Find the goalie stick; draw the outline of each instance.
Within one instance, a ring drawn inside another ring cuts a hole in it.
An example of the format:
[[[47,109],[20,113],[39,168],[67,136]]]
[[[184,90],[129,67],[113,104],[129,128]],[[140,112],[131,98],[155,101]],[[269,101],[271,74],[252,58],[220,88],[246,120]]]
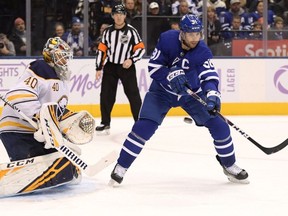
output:
[[[287,139],[278,145],[273,147],[268,148],[261,145],[251,137],[239,127],[237,126],[228,119],[221,114],[220,112],[216,111],[215,110],[216,115],[217,115],[226,122],[233,128],[243,136],[251,142],[261,150],[268,155],[275,153],[281,150],[287,146],[288,144],[288,139]],[[202,105],[207,106],[207,103],[200,97],[194,92],[192,90],[188,84],[185,84],[186,89],[187,88],[186,92],[195,99],[202,104]]]
[[[65,140],[68,145],[66,143],[66,146],[64,140],[60,140],[62,141],[60,144],[54,145],[55,137],[54,133],[51,133],[51,129],[49,123],[47,122],[45,118],[46,127],[47,126],[45,131],[43,127],[42,126],[44,136],[46,132],[46,136],[50,137],[50,139],[46,139],[51,142],[52,146],[70,161],[76,166],[89,176],[93,176],[111,164],[117,159],[118,155],[116,151],[113,151],[109,153],[100,159],[97,163],[92,165],[88,165],[76,152],[69,147],[69,146],[74,145],[67,140]],[[23,119],[27,121],[36,129],[38,129],[38,126],[36,122],[35,122],[14,105],[13,105],[8,101],[6,100],[4,96],[0,95],[1,100],[3,101],[15,111],[19,113],[23,118]],[[73,147],[74,148],[77,146]]]

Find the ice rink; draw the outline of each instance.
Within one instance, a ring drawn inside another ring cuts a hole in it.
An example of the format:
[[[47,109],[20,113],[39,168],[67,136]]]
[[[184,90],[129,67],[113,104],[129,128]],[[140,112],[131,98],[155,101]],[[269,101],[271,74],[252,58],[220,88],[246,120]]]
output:
[[[191,215],[200,216],[241,216],[245,215],[264,216],[281,216],[287,214],[288,181],[288,147],[277,153],[268,156],[231,127],[238,165],[247,170],[249,174],[250,184],[244,185],[230,183],[227,179],[215,158],[215,152],[211,138],[207,129],[183,122],[183,116],[178,117],[167,117],[152,139],[146,143],[145,148],[128,171],[122,184],[118,187],[110,188],[108,184],[114,164],[110,166],[94,177],[83,176],[81,185],[65,186],[29,195],[6,198],[0,199],[0,207],[1,215],[30,216],[62,216],[90,216],[94,215],[103,216],[185,216]],[[288,116],[227,116],[233,123],[237,125],[263,146],[269,147],[278,145],[288,137]],[[103,155],[113,150],[120,151],[122,144],[130,130],[133,123],[131,118],[113,118],[111,125],[111,136],[96,136],[92,143],[85,146],[81,146],[83,150],[82,157],[87,159],[88,163],[94,163]],[[100,119],[96,119],[98,124]]]

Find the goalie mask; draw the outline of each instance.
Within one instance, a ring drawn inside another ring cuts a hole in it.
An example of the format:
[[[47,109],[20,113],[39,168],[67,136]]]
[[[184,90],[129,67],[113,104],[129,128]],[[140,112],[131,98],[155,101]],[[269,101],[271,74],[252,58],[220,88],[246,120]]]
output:
[[[70,78],[71,72],[69,69],[69,64],[73,57],[73,54],[69,45],[59,37],[55,37],[53,38],[49,38],[46,43],[44,47],[42,52],[44,60],[52,67],[54,68],[60,80],[69,80]]]

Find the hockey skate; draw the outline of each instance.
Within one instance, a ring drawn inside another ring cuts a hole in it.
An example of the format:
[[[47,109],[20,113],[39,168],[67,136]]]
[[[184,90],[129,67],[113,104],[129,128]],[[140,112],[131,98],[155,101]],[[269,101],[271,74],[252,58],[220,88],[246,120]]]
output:
[[[234,183],[249,184],[248,175],[248,173],[243,169],[239,167],[234,163],[232,166],[228,167],[226,167],[222,165],[220,160],[218,156],[216,156],[217,159],[221,166],[222,166],[224,174],[226,175],[229,181]]]
[[[111,174],[111,180],[109,182],[109,186],[114,186],[115,183],[121,184],[121,183],[123,180],[123,178],[127,170],[127,169],[118,164],[116,164]]]
[[[99,135],[109,135],[110,133],[110,126],[108,125],[100,124],[100,125],[96,127],[96,134]]]

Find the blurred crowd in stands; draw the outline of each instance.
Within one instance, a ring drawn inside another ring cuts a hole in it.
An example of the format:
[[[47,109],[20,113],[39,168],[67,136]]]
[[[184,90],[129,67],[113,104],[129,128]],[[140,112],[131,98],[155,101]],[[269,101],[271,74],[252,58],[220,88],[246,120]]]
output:
[[[51,36],[58,36],[65,40],[73,48],[74,56],[84,56],[84,33],[83,28],[88,28],[88,42],[89,56],[94,56],[103,31],[108,25],[112,24],[111,11],[115,3],[122,2],[127,10],[127,16],[126,21],[137,29],[140,34],[142,34],[142,27],[143,11],[147,11],[145,18],[147,17],[147,57],[151,54],[158,38],[161,32],[171,29],[179,30],[179,19],[185,14],[190,13],[198,15],[202,20],[206,22],[205,28],[206,41],[215,56],[231,56],[231,42],[238,39],[247,40],[283,40],[288,39],[288,0],[265,0],[268,4],[265,6],[263,0],[146,0],[147,9],[143,10],[142,5],[144,0],[89,0],[88,23],[88,27],[83,25],[84,15],[84,0],[31,0],[31,55],[41,55],[42,44]],[[26,41],[27,37],[26,26],[26,16],[25,11],[26,5],[24,0],[9,0],[11,1],[0,0],[0,56],[26,56]],[[203,7],[206,2],[207,9],[206,18],[203,17]],[[267,32],[266,37],[263,33],[264,28]],[[266,8],[267,13],[263,16],[263,12]],[[268,17],[265,21],[263,17]]]

